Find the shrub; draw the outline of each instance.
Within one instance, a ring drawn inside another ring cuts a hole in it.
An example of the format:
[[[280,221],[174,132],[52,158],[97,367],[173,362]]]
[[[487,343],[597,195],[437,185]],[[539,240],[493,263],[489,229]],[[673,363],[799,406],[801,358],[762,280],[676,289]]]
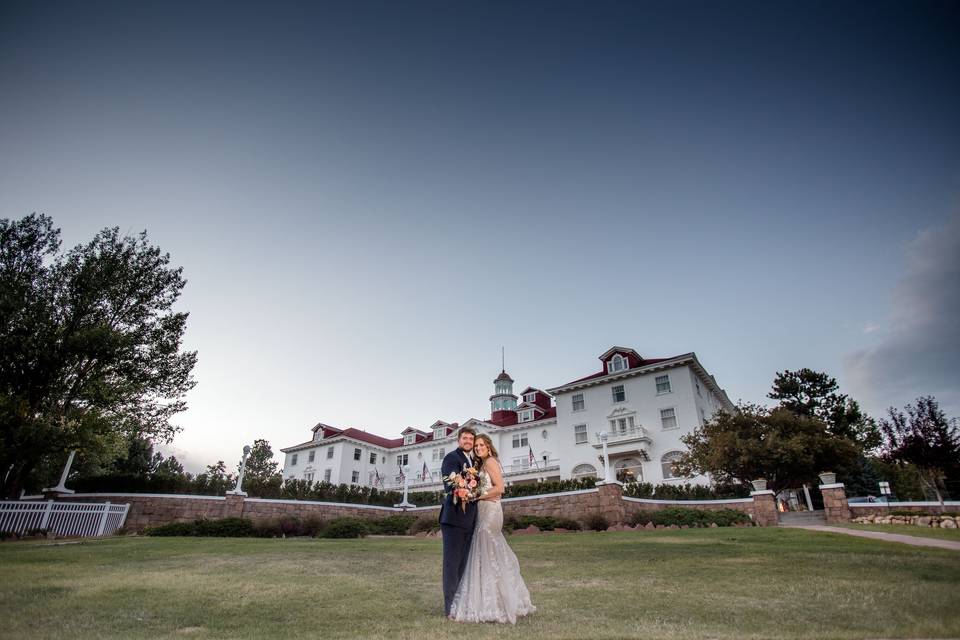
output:
[[[45,528],[33,528],[28,530],[27,530],[25,535],[28,537],[40,536],[45,537],[48,533],[49,530]]]
[[[706,511],[680,507],[675,507],[656,511],[642,511],[634,515],[631,519],[632,523],[643,525],[651,521],[654,525],[662,525],[666,526],[675,525],[680,526],[687,525],[691,527],[708,527],[712,522],[720,526],[729,526],[739,523],[750,523],[751,521],[747,514],[738,510],[726,509]]]
[[[151,536],[196,536],[196,525],[192,522],[176,522],[163,525],[145,528],[144,535]]]
[[[605,531],[609,526],[608,520],[603,516],[598,514],[588,517],[585,523],[587,529],[597,531]]]
[[[597,482],[597,478],[583,478],[581,479],[574,479],[514,485],[505,488],[504,498],[545,494],[594,488]]]
[[[290,514],[283,514],[277,518],[277,525],[279,533],[283,536],[293,536],[301,534],[302,528],[302,522],[297,516]]]
[[[223,518],[221,519],[202,519],[196,521],[196,531],[195,535],[206,537],[250,537],[254,535],[254,529],[252,520],[241,518]]]
[[[252,520],[241,518],[224,518],[222,519],[200,519],[193,522],[177,522],[158,526],[145,528],[144,535],[151,536],[191,536],[214,537],[250,537],[256,534]]]
[[[370,534],[389,535],[406,535],[417,518],[410,515],[396,515],[368,522],[368,526]]]
[[[0,530],[0,540],[18,540],[18,534],[12,531],[4,531]]]
[[[305,536],[316,537],[322,532],[325,526],[323,519],[316,515],[310,515],[302,520],[300,534]]]
[[[409,534],[414,535],[423,531],[432,532],[440,529],[440,525],[437,516],[432,517],[422,517],[414,521],[409,528]]]
[[[524,529],[531,525],[535,526],[542,531],[551,531],[558,528],[577,530],[581,530],[581,524],[574,520],[566,518],[559,518],[547,516],[520,515],[507,517],[504,522],[504,528],[508,531],[513,531],[517,529]]]
[[[639,482],[637,483],[628,483],[623,486],[623,495],[628,497],[667,500],[701,500],[743,498],[749,497],[750,488],[743,485],[720,485],[712,486],[693,484],[688,483],[683,485],[661,484],[657,485]]]
[[[341,517],[330,521],[322,533],[322,537],[327,538],[354,538],[366,536],[369,532],[369,528],[367,522],[359,518],[349,517]]]

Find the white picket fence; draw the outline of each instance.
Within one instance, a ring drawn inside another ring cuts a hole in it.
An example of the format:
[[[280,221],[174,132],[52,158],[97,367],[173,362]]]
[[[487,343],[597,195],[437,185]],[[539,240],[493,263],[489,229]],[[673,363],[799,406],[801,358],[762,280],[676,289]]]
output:
[[[0,501],[0,531],[7,531],[22,534],[32,529],[44,529],[61,536],[88,537],[111,535],[124,524],[130,504],[63,502],[49,501]]]

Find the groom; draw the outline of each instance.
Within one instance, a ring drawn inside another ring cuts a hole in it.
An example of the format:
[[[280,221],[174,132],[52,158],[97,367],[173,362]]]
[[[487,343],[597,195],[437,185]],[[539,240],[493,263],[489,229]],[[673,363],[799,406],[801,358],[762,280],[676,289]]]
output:
[[[465,568],[477,516],[477,504],[473,501],[467,503],[465,512],[459,504],[453,504],[452,486],[445,484],[446,493],[441,506],[439,521],[442,533],[443,557],[443,590],[445,615],[449,615],[453,599]],[[445,479],[451,473],[460,473],[466,467],[473,466],[472,452],[476,433],[471,427],[465,426],[458,431],[458,448],[444,456],[441,468],[441,474]]]

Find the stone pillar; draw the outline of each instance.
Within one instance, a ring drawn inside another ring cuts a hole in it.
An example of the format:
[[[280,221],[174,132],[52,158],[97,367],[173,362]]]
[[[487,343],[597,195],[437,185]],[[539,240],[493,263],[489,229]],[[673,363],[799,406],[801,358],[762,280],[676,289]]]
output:
[[[622,486],[620,482],[615,481],[611,482],[598,483],[598,514],[607,519],[609,526],[626,523],[625,509],[622,497]]]
[[[225,501],[223,517],[233,517],[237,518],[242,517],[244,500],[243,495],[237,494],[227,494],[225,497]]]
[[[851,521],[851,512],[846,497],[844,485],[841,483],[823,484],[819,486],[823,498],[826,520],[828,524],[847,522]]]
[[[779,526],[779,512],[777,508],[774,491],[770,490],[763,490],[761,491],[754,491],[750,494],[753,500],[754,522],[759,526]]]

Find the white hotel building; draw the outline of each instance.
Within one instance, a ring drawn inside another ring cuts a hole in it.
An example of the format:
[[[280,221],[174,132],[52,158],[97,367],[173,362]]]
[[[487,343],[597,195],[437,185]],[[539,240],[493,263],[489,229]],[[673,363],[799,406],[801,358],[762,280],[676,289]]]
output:
[[[672,462],[684,448],[680,438],[708,420],[718,410],[734,411],[734,405],[692,352],[668,358],[646,359],[630,348],[614,347],[600,356],[601,371],[547,390],[529,387],[514,396],[512,378],[504,371],[495,379],[489,419],[472,418],[461,424],[438,421],[423,430],[409,427],[393,440],[352,428],[338,428],[321,423],[313,427],[311,439],[280,450],[284,453],[283,478],[374,486],[386,489],[403,488],[402,466],[408,465],[410,490],[439,490],[442,486],[439,470],[444,455],[457,447],[457,430],[466,424],[491,437],[499,452],[507,484],[597,476],[603,478],[601,431],[606,431],[610,459],[618,478],[654,483],[707,483],[708,477],[682,478],[674,476]]]

